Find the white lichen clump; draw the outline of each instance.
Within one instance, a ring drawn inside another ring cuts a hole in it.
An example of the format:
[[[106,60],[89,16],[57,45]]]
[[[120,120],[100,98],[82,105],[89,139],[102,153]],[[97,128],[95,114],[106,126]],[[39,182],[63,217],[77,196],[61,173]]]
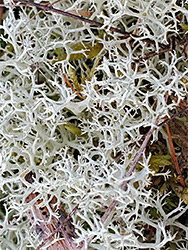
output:
[[[87,248],[104,250],[109,249],[167,249],[166,244],[171,241],[179,249],[186,249],[186,239],[188,239],[188,231],[177,219],[188,209],[181,202],[177,208],[166,214],[163,208],[165,196],[155,190],[147,189],[153,172],[149,169],[149,158],[143,155],[140,163],[144,168],[140,171],[136,171],[130,176],[127,191],[122,191],[121,185],[140,145],[141,134],[140,128],[154,126],[157,116],[164,117],[187,95],[186,85],[182,80],[188,72],[186,54],[179,54],[175,51],[167,52],[162,56],[153,56],[140,62],[136,60],[160,48],[159,43],[168,44],[170,34],[178,34],[178,25],[177,12],[181,13],[182,22],[187,22],[188,11],[184,6],[183,1],[167,0],[152,1],[148,0],[84,0],[69,0],[57,2],[53,7],[79,15],[83,10],[90,15],[89,19],[103,23],[104,27],[97,29],[86,23],[51,12],[40,12],[34,7],[23,6],[15,10],[13,1],[3,0],[6,5],[11,4],[1,25],[0,88],[0,235],[1,249],[35,249],[40,242],[26,215],[35,201],[26,204],[25,199],[32,191],[40,193],[38,198],[43,199],[43,205],[48,205],[48,194],[57,196],[58,204],[62,203],[68,214],[79,203],[79,209],[72,218],[78,235],[77,243],[84,241],[86,246],[88,238],[95,236]],[[78,93],[86,99],[81,99],[65,82],[64,73],[70,81],[71,72],[76,73],[78,82],[85,76],[81,84],[82,90]],[[104,223],[101,222],[101,216],[114,199],[119,203]],[[138,35],[136,39],[129,38],[125,39],[119,34],[109,31],[110,26]],[[98,44],[100,49],[98,54],[87,60],[87,51]],[[149,226],[155,229],[150,242],[146,241],[144,231]],[[34,182],[30,183],[25,180],[25,175],[31,171],[35,174]],[[176,102],[167,103],[166,94],[176,96]],[[153,207],[161,214],[160,218],[155,218],[150,214]],[[155,45],[144,42],[142,38],[154,40]],[[158,129],[153,134],[152,141],[158,140]],[[119,161],[115,159],[119,154],[123,155]],[[182,237],[175,238],[177,230]],[[81,134],[75,133],[76,129],[83,132]],[[70,123],[75,126],[71,132]],[[41,0],[34,1],[41,4]],[[55,2],[51,0],[47,3]]]

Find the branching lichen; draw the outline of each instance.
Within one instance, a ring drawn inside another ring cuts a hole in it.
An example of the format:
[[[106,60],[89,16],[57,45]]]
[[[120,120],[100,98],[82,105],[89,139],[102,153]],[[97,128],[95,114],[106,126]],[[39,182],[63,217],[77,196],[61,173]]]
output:
[[[78,237],[76,243],[84,242],[87,247],[87,240],[93,236],[89,249],[186,249],[188,237],[187,228],[178,219],[188,208],[181,202],[168,213],[165,204],[165,199],[170,193],[161,194],[155,188],[149,189],[151,178],[155,173],[149,166],[149,154],[143,155],[140,164],[142,168],[137,170],[130,177],[126,177],[129,181],[127,191],[121,190],[121,185],[140,145],[144,129],[153,126],[158,116],[162,119],[187,96],[188,67],[186,50],[181,42],[185,32],[179,24],[187,22],[188,11],[182,1],[169,0],[164,1],[136,0],[82,1],[76,0],[58,1],[53,7],[78,14],[85,10],[90,19],[105,24],[102,28],[91,27],[89,24],[53,13],[41,11],[34,7],[25,6],[18,3],[16,9],[14,1],[4,0],[7,10],[1,26],[0,49],[0,199],[0,235],[2,249],[34,249],[40,243],[26,216],[26,212],[31,209],[36,200],[28,203],[24,201],[31,192],[38,193],[37,199],[43,199],[43,207],[48,205],[49,195],[57,198],[57,206],[63,205],[65,210],[70,213],[76,205],[80,204],[79,209],[72,217]],[[174,39],[177,46],[165,53],[144,58],[144,56],[161,50],[160,44],[169,45]],[[118,205],[103,224],[100,218],[113,200],[118,200]],[[109,27],[115,27],[125,32],[134,34],[127,38],[115,32],[111,32]],[[66,83],[64,75],[69,79],[71,83],[84,98],[80,98]],[[30,170],[35,174],[33,183],[26,182],[25,176]],[[158,140],[158,128],[153,134],[151,142]],[[167,102],[166,95],[177,98]],[[167,170],[167,174],[161,173],[164,179],[170,174]],[[147,230],[154,230],[151,238]],[[117,156],[121,154],[120,160],[116,161]],[[145,40],[154,41],[155,45]]]

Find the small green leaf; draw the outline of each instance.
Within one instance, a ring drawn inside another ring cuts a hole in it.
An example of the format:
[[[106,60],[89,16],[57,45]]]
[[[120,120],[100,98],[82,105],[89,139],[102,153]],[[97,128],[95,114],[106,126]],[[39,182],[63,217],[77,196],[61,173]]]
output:
[[[173,199],[167,198],[165,200],[167,205],[172,208],[176,208],[178,206],[171,200]]]
[[[188,24],[186,24],[180,23],[179,25],[181,26],[184,31],[188,31]]]
[[[85,58],[90,59],[96,57],[99,53],[102,50],[103,46],[101,43],[97,42],[94,45],[90,42],[78,42],[78,43],[70,45],[70,48],[73,50],[70,53],[69,61],[79,60]],[[64,60],[67,58],[67,54],[64,50],[60,48],[56,48],[54,51],[56,55],[55,59],[53,62],[53,63]],[[79,53],[76,53],[77,52]]]
[[[165,182],[164,183],[160,189],[160,193],[163,195],[166,189],[167,191],[168,188],[168,184],[169,183]]]
[[[183,203],[188,204],[188,188],[185,188],[181,196],[181,199],[185,202]]]
[[[66,123],[65,128],[73,134],[79,136],[83,135],[82,134],[82,130],[81,129],[77,127],[73,124],[69,122],[67,122],[67,125]]]
[[[10,43],[7,44],[7,49],[9,52],[13,52],[14,50],[14,48],[12,44]]]
[[[150,169],[156,171],[154,172],[158,172],[160,167],[162,167],[167,166],[172,164],[170,160],[171,158],[171,156],[169,155],[152,155],[150,161],[149,160],[150,165]]]
[[[52,100],[57,101],[60,99],[60,96],[57,92],[56,94],[55,94],[47,97]]]
[[[150,210],[151,216],[154,218],[161,218],[162,217],[158,210],[154,207],[151,207]]]
[[[71,66],[69,66],[69,70],[68,68],[70,78],[76,90],[80,92],[81,91],[83,90],[78,81],[76,74],[74,70]]]
[[[34,161],[37,166],[41,164],[40,163],[42,162],[42,159],[38,157],[36,157],[35,156]]]

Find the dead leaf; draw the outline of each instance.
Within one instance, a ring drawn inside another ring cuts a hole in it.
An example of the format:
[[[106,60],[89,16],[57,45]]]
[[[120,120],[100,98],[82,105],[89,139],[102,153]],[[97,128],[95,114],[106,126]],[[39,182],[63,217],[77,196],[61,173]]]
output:
[[[74,225],[72,223],[72,219],[67,217],[68,216],[62,205],[58,209],[56,205],[57,203],[57,199],[54,195],[52,198],[48,195],[49,204],[48,202],[49,208],[45,206],[42,207],[41,204],[44,201],[41,199],[37,199],[35,203],[32,205],[32,209],[28,210],[27,213],[29,219],[31,223],[35,225],[35,230],[38,235],[40,240],[43,242],[38,246],[36,250],[38,250],[43,246],[47,244],[51,243],[47,250],[76,250],[83,249],[83,245],[78,246],[74,243],[74,239],[78,238],[77,234],[76,234]],[[34,199],[40,194],[37,192],[31,192],[25,201],[28,203]],[[25,177],[26,181],[30,183],[34,183],[34,174],[30,171]],[[50,209],[54,212],[59,212],[59,218],[50,215],[49,209]],[[61,239],[57,240],[57,235]]]

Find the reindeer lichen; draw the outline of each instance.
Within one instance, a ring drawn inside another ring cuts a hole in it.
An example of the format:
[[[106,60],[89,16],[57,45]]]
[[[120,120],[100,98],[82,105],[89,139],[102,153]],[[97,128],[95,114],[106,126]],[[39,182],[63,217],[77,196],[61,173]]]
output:
[[[0,233],[1,249],[36,249],[41,239],[35,227],[39,222],[36,216],[30,223],[26,215],[29,210],[34,214],[34,205],[37,199],[41,199],[40,207],[47,206],[50,214],[50,219],[59,215],[49,205],[50,199],[55,196],[57,207],[63,206],[68,215],[78,203],[79,208],[72,217],[76,232],[75,244],[82,243],[86,249],[156,249],[187,249],[188,231],[180,217],[187,212],[187,205],[180,200],[175,200],[175,206],[166,206],[167,198],[171,195],[166,189],[162,195],[156,188],[152,188],[152,178],[156,173],[150,166],[150,158],[154,160],[148,152],[144,152],[137,168],[131,176],[125,177],[141,144],[144,135],[155,123],[159,115],[161,122],[187,95],[188,68],[186,42],[181,43],[186,35],[180,24],[187,24],[188,11],[183,1],[175,0],[107,0],[86,0],[46,1],[47,5],[55,3],[53,7],[79,16],[84,15],[91,20],[102,23],[100,27],[53,12],[47,11],[12,0],[3,0],[6,8],[0,29],[0,185]],[[102,224],[101,218],[113,200],[117,200],[118,204]],[[158,140],[160,129],[165,139],[167,134],[162,127],[154,131],[150,144]],[[157,171],[157,176],[166,181],[170,175],[168,169],[162,172]],[[31,193],[37,194],[36,198],[26,203],[26,199]],[[121,184],[128,179],[127,189],[122,191]],[[32,182],[27,181],[27,174],[33,172]],[[110,26],[122,31],[123,34],[110,30]],[[41,0],[34,0],[35,3],[44,4]],[[68,86],[66,77],[73,87]],[[166,157],[160,156],[163,161]],[[91,243],[87,241],[92,237]],[[131,34],[126,37],[126,32]],[[83,98],[79,97],[78,92]]]

